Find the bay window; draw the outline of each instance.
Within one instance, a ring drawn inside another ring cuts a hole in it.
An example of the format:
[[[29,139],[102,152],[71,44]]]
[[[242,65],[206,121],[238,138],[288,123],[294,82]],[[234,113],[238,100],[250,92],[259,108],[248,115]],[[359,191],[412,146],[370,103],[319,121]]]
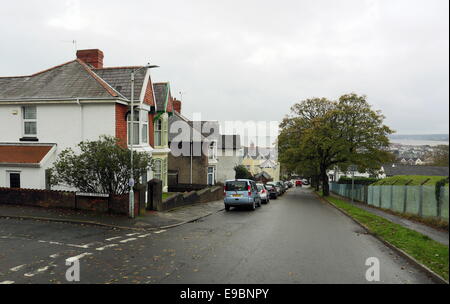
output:
[[[154,137],[155,146],[162,146],[162,141],[163,127],[163,123],[162,119],[158,119],[155,123],[155,139]]]
[[[133,127],[133,145],[148,144],[148,111],[135,111],[133,115],[133,124],[131,121],[131,114],[128,114],[127,118],[127,122],[128,144],[131,145],[131,127]]]
[[[162,163],[161,159],[155,159],[154,164],[154,178],[157,179],[162,180]]]

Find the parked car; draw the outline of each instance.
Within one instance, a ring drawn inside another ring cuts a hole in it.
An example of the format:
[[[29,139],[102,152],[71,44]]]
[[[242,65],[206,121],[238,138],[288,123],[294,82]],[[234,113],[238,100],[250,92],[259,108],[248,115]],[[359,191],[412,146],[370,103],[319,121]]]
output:
[[[279,195],[283,195],[285,193],[286,189],[283,182],[281,181],[278,181],[274,182],[276,186],[280,188],[281,190],[281,194]]]
[[[308,180],[309,179],[303,179],[302,181],[303,185],[309,185],[310,184]]]
[[[229,211],[231,207],[243,206],[247,206],[251,208],[251,210],[255,210],[256,208],[261,206],[261,200],[256,183],[254,181],[246,179],[239,179],[235,180],[228,180],[225,182],[224,189],[225,199],[224,197],[225,210]]]
[[[275,188],[277,192],[277,196],[281,196],[283,194],[283,190],[281,186],[280,187],[277,183],[273,182],[269,182],[271,183],[267,183],[267,185],[272,185],[274,188],[275,186]]]
[[[266,184],[265,187],[268,192],[269,196],[269,199],[277,199],[278,195],[278,192],[276,186],[271,184]]]
[[[296,184],[295,182],[296,187],[302,187],[303,182],[300,180],[296,180]]]
[[[269,203],[270,198],[269,195],[268,190],[266,189],[264,184],[257,184],[257,186],[259,194],[261,201],[261,202],[266,204]]]

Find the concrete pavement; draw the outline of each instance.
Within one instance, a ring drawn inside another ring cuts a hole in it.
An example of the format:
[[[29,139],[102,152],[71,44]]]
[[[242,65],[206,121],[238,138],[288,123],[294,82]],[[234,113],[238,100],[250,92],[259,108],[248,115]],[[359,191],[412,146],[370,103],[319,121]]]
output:
[[[149,211],[133,219],[124,216],[108,214],[98,214],[90,212],[66,209],[54,209],[0,204],[0,217],[7,218],[26,219],[69,223],[78,224],[100,226],[111,228],[132,229],[136,230],[149,229],[159,229],[171,227],[186,223],[222,210],[224,209],[223,200],[212,202],[202,203],[186,206],[163,212]]]
[[[303,283],[366,283],[365,274],[368,268],[365,264],[367,258],[374,257],[379,259],[381,267],[381,283],[433,283],[426,275],[366,232],[336,209],[318,199],[308,189],[291,189],[282,197],[254,211],[242,209],[218,212],[193,222],[170,229],[138,232],[49,222],[22,221],[11,219],[0,219],[0,282],[31,283],[65,283],[66,258],[79,257],[81,268],[81,283]]]

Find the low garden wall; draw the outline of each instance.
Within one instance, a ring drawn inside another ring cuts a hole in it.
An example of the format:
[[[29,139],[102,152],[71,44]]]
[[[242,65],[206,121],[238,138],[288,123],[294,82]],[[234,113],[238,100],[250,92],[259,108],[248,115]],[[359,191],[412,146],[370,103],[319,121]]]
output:
[[[0,204],[38,207],[47,208],[57,208],[79,210],[84,210],[99,213],[108,213],[128,215],[129,211],[129,194],[120,195],[85,194],[81,193],[66,191],[38,190],[32,189],[0,188]],[[135,215],[139,215],[139,192],[135,191]]]
[[[161,202],[156,203],[156,211],[165,211],[179,207],[199,203],[205,203],[213,201],[222,200],[223,198],[223,188],[219,186],[215,186],[209,187],[196,191],[192,191],[183,193],[178,193],[171,196]]]

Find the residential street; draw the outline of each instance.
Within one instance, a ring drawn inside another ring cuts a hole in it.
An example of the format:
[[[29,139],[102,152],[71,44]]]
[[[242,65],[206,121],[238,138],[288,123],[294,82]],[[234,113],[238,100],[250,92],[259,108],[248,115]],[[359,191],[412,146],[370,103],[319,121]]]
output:
[[[430,279],[373,237],[364,233],[360,227],[337,210],[318,199],[307,188],[289,189],[285,195],[254,211],[242,210],[221,211],[198,221],[166,230],[139,232],[70,224],[9,219],[0,219],[0,283],[66,283],[65,274],[69,266],[65,265],[65,259],[78,256],[81,267],[81,283],[319,283],[368,283],[365,278],[366,269],[365,262],[368,257],[378,257],[381,267],[381,283],[433,283]]]

